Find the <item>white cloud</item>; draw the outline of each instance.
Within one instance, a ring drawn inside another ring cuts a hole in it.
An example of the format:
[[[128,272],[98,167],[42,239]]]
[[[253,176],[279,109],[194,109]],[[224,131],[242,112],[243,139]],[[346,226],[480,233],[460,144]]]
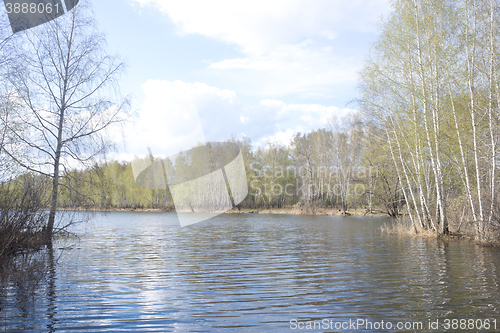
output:
[[[192,0],[132,0],[142,6],[153,6],[170,17],[180,35],[197,34],[235,46],[242,52],[242,57],[225,59],[209,63],[210,74],[224,78],[230,82],[232,88],[247,95],[263,98],[297,94],[304,97],[309,94],[326,95],[340,85],[348,84],[354,88],[356,75],[363,61],[364,51],[360,51],[358,44],[364,45],[361,50],[367,49],[366,41],[362,41],[364,33],[375,34],[377,21],[381,15],[389,11],[389,0],[317,0],[313,1],[299,0],[265,0],[243,1],[219,0],[208,1]],[[351,33],[349,40],[338,41],[347,32]]]
[[[248,137],[258,145],[264,146],[269,140],[286,144],[298,131],[303,133],[327,126],[328,119],[334,116],[341,117],[356,110],[316,104],[289,104],[277,99],[263,99],[259,104],[246,108],[242,106],[237,95],[232,91],[215,87],[202,83],[189,83],[178,81],[149,80],[142,86],[146,96],[145,101],[135,123],[130,123],[126,129],[126,151],[122,156],[145,155],[149,146],[154,155],[169,156],[188,149],[199,143],[214,141],[223,141],[230,138],[231,134]]]
[[[312,40],[308,40],[296,45],[282,45],[267,54],[251,57],[228,59],[210,64],[209,68],[213,69],[234,70],[250,70],[262,72],[266,72],[258,78],[259,84],[255,84],[254,94],[266,96],[279,96],[294,93],[323,95],[327,93],[322,91],[322,87],[330,87],[331,85],[348,82],[354,84],[356,80],[356,71],[361,67],[361,60],[354,57],[339,57],[331,46],[322,46]]]
[[[235,44],[241,47],[244,53],[251,55],[256,55],[268,53],[278,46],[285,44],[296,44],[315,36],[323,36],[329,39],[335,38],[338,34],[347,29],[359,31],[374,31],[379,15],[387,11],[389,6],[387,0],[318,0],[314,1],[300,0],[265,0],[243,1],[221,0],[206,1],[194,0],[133,0],[142,5],[153,5],[169,16],[181,34],[199,34],[228,43]]]
[[[331,65],[336,62],[331,63],[330,61],[340,59],[335,59],[332,47],[327,46],[323,47],[315,43],[311,40],[307,40],[297,45],[281,45],[277,47],[272,51],[263,55],[251,57],[232,59],[228,59],[218,62],[210,64],[209,68],[222,69],[249,69],[258,71],[263,70],[284,69],[289,70],[294,68],[299,69],[310,66],[310,63],[325,65],[328,61]]]
[[[321,35],[325,37],[329,40],[333,40],[337,38],[339,34],[336,32],[329,30],[324,30],[320,32]]]
[[[209,86],[203,83],[187,83],[180,81],[173,82],[158,80],[148,80],[142,87],[146,97],[138,116],[135,124],[128,129],[127,142],[127,148],[136,154],[147,154],[147,147],[151,147],[153,153],[169,156],[190,148],[199,143],[203,143],[211,138],[206,136],[212,132],[212,128],[202,124],[207,122],[207,117],[211,117],[211,124],[217,124],[218,119],[227,119],[220,114],[237,102],[236,95],[231,91]]]
[[[298,126],[294,129],[278,130],[277,132],[271,135],[265,136],[261,138],[257,144],[264,146],[268,143],[276,143],[282,145],[289,146],[293,137],[297,134],[297,133],[305,131],[304,130],[301,126]]]
[[[276,99],[266,99],[245,111],[249,119],[246,125],[248,136],[255,140],[260,145],[266,144],[268,140],[275,140],[282,143],[290,138],[295,134],[299,132],[305,133],[321,128],[325,128],[328,124],[328,120],[334,116],[340,118],[350,113],[356,112],[356,110],[347,108],[339,108],[335,106],[328,106],[317,104],[288,104]]]

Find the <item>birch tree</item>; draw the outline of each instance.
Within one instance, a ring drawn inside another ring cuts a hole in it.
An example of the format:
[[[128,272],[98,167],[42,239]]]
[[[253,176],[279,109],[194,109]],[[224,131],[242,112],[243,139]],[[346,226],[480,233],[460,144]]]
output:
[[[405,195],[410,216],[423,228],[430,228],[441,234],[448,234],[448,206],[463,197],[468,204],[469,218],[474,225],[478,239],[485,238],[485,230],[495,219],[498,158],[497,148],[498,142],[498,44],[500,36],[497,21],[499,2],[495,0],[465,0],[461,1],[439,0],[428,1],[414,0],[393,1],[394,12],[383,24],[380,38],[375,44],[360,76],[361,106],[366,116],[386,130],[388,143]]]
[[[10,128],[11,132],[30,152],[29,159],[22,158],[14,154],[11,147],[6,148],[7,154],[27,170],[50,177],[52,181],[50,210],[46,230],[46,242],[50,246],[54,228],[57,206],[60,181],[68,167],[92,162],[94,158],[104,153],[110,147],[106,137],[106,128],[122,120],[127,102],[123,100],[117,103],[113,96],[117,77],[124,69],[124,65],[117,56],[106,54],[104,36],[97,31],[89,1],[80,1],[79,5],[68,13],[41,26],[28,30],[21,37],[22,46],[16,54],[17,62],[11,69],[8,76],[22,108],[16,115],[16,121],[25,123],[29,132],[28,136],[16,135],[15,128]]]

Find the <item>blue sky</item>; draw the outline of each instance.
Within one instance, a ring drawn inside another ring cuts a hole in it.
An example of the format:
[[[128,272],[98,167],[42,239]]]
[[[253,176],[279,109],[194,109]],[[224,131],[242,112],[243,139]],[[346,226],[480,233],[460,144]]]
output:
[[[227,139],[232,134],[249,137],[254,144],[263,146],[269,140],[285,143],[297,132],[306,132],[323,127],[332,115],[341,116],[355,109],[355,105],[347,105],[356,95],[356,73],[361,67],[371,44],[377,37],[377,23],[382,15],[388,15],[390,8],[387,0],[313,1],[235,1],[106,0],[93,2],[100,29],[107,34],[108,49],[121,55],[128,65],[127,73],[120,80],[121,93],[134,95],[132,107],[136,114],[132,124],[127,125],[120,146],[123,158],[146,153],[149,146],[155,154],[167,155],[176,153],[200,141],[219,141]]]

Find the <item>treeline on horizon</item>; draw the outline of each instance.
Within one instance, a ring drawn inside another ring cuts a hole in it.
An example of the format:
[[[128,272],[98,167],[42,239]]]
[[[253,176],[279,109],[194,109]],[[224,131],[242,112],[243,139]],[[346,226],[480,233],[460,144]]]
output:
[[[297,133],[288,145],[270,142],[264,147],[254,148],[249,138],[232,138],[226,141],[236,144],[241,151],[245,165],[248,188],[248,194],[245,200],[239,204],[238,208],[266,209],[298,206],[313,211],[317,208],[335,208],[344,213],[348,213],[349,209],[364,209],[369,213],[382,211],[390,216],[398,216],[404,205],[404,199],[402,195],[398,178],[385,149],[372,141],[367,131],[372,130],[362,122],[358,115],[353,114],[340,120],[331,119],[327,128],[319,129],[307,134]],[[58,196],[58,207],[66,209],[74,208],[93,209],[153,209],[174,210],[175,206],[168,189],[147,189],[139,186],[134,178],[132,163],[128,161],[105,161],[81,170],[76,169],[66,172],[60,182],[60,192]],[[166,166],[167,177],[179,170],[196,169],[195,160],[190,160],[189,153],[184,153],[185,158],[177,158],[179,165]],[[43,183],[43,176],[38,176],[25,174],[20,177],[37,177]],[[190,164],[190,168],[185,168],[185,163]],[[190,175],[184,175],[188,180]]]

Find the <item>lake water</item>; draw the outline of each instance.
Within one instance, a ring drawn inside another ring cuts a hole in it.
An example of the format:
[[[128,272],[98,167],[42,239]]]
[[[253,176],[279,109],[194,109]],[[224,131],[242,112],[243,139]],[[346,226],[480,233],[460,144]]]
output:
[[[451,331],[484,331],[500,330],[500,251],[464,242],[450,242],[382,234],[379,227],[391,220],[384,218],[242,214],[225,214],[192,226],[181,228],[174,213],[118,213],[97,214],[91,223],[79,226],[80,241],[68,240],[56,242],[54,253],[40,252],[50,270],[34,289],[34,296],[27,296],[30,286],[28,281],[14,282],[2,289],[0,318],[3,331],[36,332],[288,332],[296,331],[317,332],[382,332],[411,331],[444,332],[448,323]]]

